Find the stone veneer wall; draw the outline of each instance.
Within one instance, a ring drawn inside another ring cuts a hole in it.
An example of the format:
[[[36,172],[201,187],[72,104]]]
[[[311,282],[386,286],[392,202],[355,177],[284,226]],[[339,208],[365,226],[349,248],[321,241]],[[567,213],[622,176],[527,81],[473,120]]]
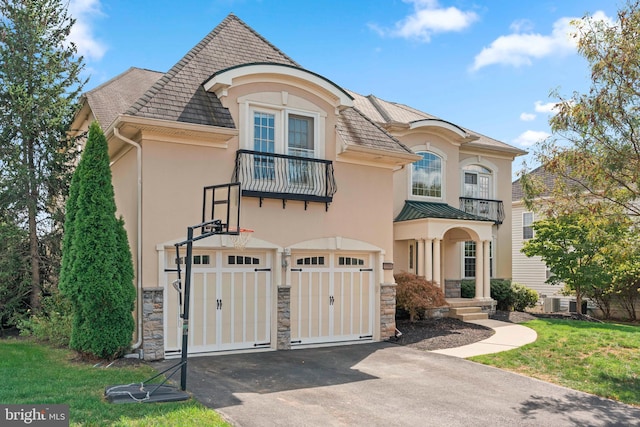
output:
[[[290,310],[290,302],[291,286],[279,286],[277,292],[277,341],[276,348],[279,350],[291,350],[291,333]]]
[[[151,361],[164,359],[164,341],[163,318],[163,288],[147,288],[143,290],[143,340],[142,347],[144,360]]]
[[[385,340],[395,336],[396,325],[395,321],[396,307],[396,283],[390,284],[382,283],[380,290],[380,339]]]

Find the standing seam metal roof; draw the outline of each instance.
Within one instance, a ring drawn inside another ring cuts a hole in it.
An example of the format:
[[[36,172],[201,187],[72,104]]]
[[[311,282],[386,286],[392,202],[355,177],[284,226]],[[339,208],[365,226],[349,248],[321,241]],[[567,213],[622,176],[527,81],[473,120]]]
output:
[[[432,218],[479,221],[486,221],[493,222],[493,220],[464,212],[445,203],[427,202],[407,200],[401,211],[393,221],[398,222],[411,220]]]

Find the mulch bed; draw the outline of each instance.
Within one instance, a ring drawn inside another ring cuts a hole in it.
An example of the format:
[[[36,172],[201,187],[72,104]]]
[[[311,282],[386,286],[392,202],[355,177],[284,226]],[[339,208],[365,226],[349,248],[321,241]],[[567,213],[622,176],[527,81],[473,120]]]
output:
[[[426,319],[411,323],[406,319],[398,319],[395,326],[402,334],[397,340],[391,339],[390,341],[402,345],[422,350],[428,351],[458,347],[474,343],[488,338],[495,333],[492,329],[479,325],[464,322],[451,318],[443,318],[439,319]],[[539,313],[499,311],[490,316],[491,319],[514,323],[521,323],[540,318],[550,318],[599,322],[600,320],[584,315],[576,313]]]

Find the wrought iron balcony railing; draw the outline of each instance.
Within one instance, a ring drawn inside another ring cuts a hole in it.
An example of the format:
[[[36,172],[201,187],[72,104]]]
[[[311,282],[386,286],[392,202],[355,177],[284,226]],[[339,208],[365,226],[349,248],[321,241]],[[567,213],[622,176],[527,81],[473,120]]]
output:
[[[236,161],[233,178],[234,182],[241,182],[243,196],[253,197],[266,198],[279,199],[283,200],[283,207],[287,200],[300,200],[305,202],[305,209],[308,202],[319,202],[324,203],[328,206],[337,190],[332,162],[328,160],[309,158],[305,157],[247,150],[238,150],[236,154]]]
[[[493,220],[497,224],[502,224],[505,216],[503,202],[499,200],[484,199],[465,197],[460,197],[460,209],[465,212]]]

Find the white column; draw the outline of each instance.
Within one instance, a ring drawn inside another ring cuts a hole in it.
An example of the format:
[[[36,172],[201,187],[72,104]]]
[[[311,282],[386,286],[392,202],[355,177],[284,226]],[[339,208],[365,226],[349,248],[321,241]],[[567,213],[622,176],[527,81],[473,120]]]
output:
[[[416,272],[418,276],[425,276],[425,266],[424,257],[425,241],[421,239],[417,241],[417,265]]]
[[[425,268],[425,278],[428,282],[433,280],[433,240],[428,238],[425,242],[424,260]]]
[[[484,264],[483,268],[484,272],[483,278],[484,284],[484,297],[488,299],[491,297],[490,292],[490,241],[483,241]]]
[[[441,240],[437,238],[433,240],[433,281],[440,286],[441,282],[441,274],[440,270],[441,254],[441,248],[440,246]]]
[[[475,241],[475,298],[479,299],[483,298],[484,286],[483,282],[484,278],[484,274],[483,270],[484,266],[484,260],[483,241]]]

